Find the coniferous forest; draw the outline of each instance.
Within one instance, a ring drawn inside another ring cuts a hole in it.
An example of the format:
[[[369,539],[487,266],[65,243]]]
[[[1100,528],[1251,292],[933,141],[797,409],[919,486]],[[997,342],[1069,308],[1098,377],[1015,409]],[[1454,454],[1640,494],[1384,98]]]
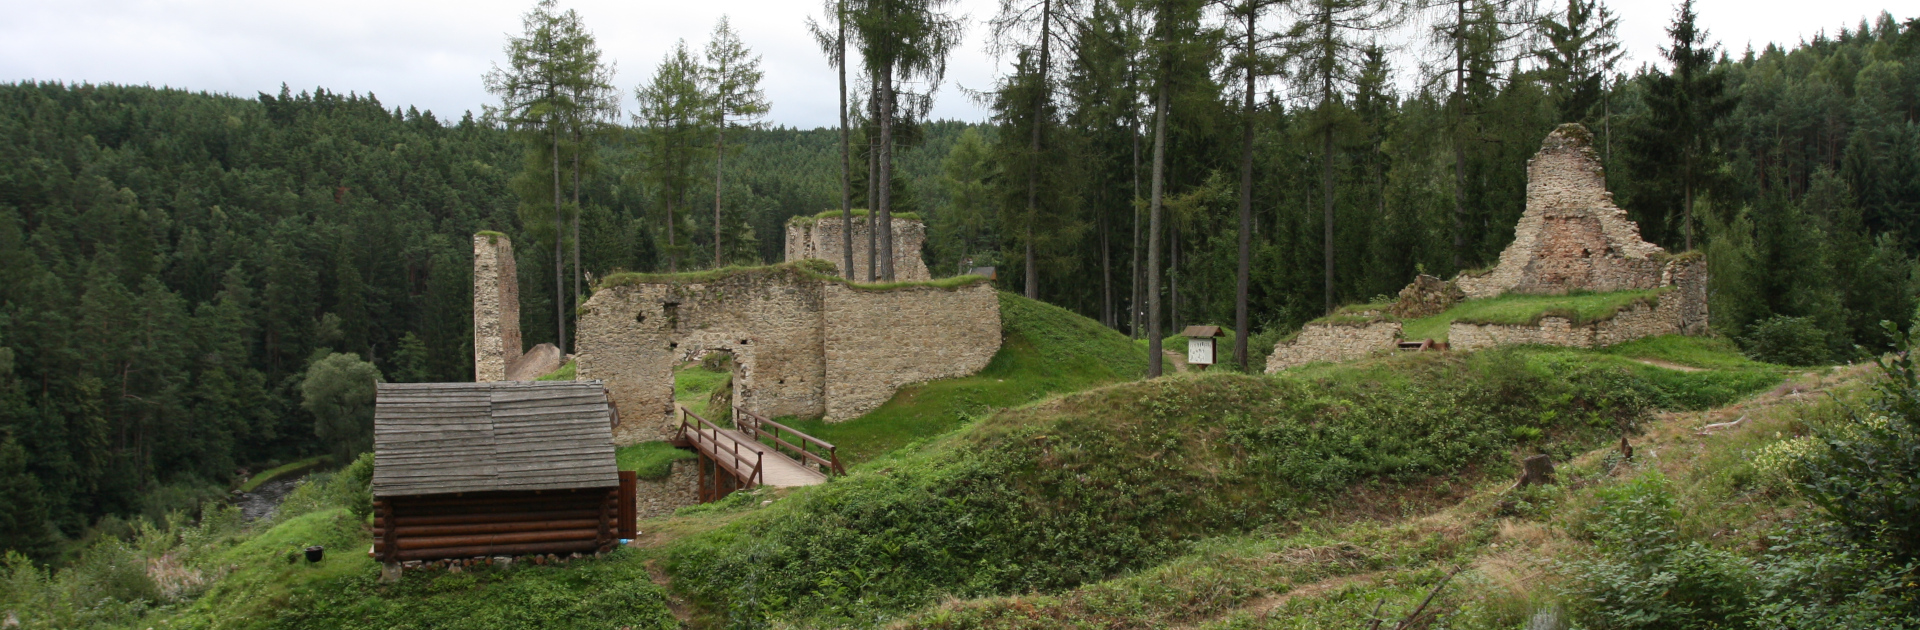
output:
[[[1714,330],[1749,347],[1787,345],[1812,363],[1859,358],[1889,343],[1879,322],[1911,320],[1920,273],[1920,20],[1883,14],[1805,41],[1726,50],[1684,2],[1675,12],[1662,58],[1624,68],[1614,19],[1599,1],[1478,0],[1415,6],[1360,0],[1206,3],[1195,0],[1061,0],[982,23],[1015,64],[986,95],[993,117],[980,123],[926,120],[926,95],[891,89],[895,77],[938,78],[941,56],[980,54],[936,37],[878,70],[843,55],[850,80],[850,204],[924,216],[930,229],[924,257],[937,277],[960,273],[963,261],[998,267],[1000,287],[1064,307],[1141,338],[1156,304],[1163,336],[1191,323],[1236,326],[1264,345],[1335,306],[1395,293],[1420,272],[1446,277],[1495,263],[1524,207],[1527,161],[1556,124],[1580,121],[1593,132],[1612,191],[1649,240],[1672,251],[1704,250],[1714,275]],[[841,130],[770,127],[753,108],[756,74],[707,67],[732,35],[722,27],[708,47],[685,45],[644,76],[587,75],[569,125],[516,98],[530,85],[512,63],[486,78],[503,102],[459,117],[383,102],[346,84],[247,97],[151,87],[33,82],[0,85],[0,506],[0,543],[45,560],[103,519],[153,518],[221,496],[242,471],[336,451],[323,409],[301,394],[313,366],[332,353],[355,354],[391,382],[471,380],[471,234],[501,230],[516,243],[524,342],[570,344],[574,286],[617,271],[679,271],[780,261],[788,218],[841,208]],[[589,29],[546,3],[528,15],[587,38],[578,48],[595,58]],[[636,96],[637,111],[605,107],[610,94]],[[1381,34],[1412,31],[1416,39],[1389,50]],[[848,31],[888,28],[848,16]],[[878,44],[853,36],[848,55]],[[1246,314],[1236,313],[1244,264]]]

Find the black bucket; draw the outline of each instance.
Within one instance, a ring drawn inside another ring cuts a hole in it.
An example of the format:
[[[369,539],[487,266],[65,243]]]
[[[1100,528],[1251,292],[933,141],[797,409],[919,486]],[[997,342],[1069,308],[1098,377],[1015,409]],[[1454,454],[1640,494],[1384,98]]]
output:
[[[312,563],[316,563],[322,560],[324,552],[324,547],[315,545],[305,548],[305,556],[308,562]]]

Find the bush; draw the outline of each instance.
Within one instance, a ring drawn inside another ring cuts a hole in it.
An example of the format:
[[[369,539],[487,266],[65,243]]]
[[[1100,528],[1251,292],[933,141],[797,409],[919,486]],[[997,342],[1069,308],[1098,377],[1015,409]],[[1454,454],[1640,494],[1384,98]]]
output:
[[[372,449],[375,383],[384,381],[377,367],[353,354],[336,353],[317,360],[309,368],[300,386],[303,408],[315,417],[315,434],[328,444],[338,461],[350,459]]]
[[[1679,515],[1666,477],[1654,471],[1618,487],[1599,489],[1601,504],[1586,515],[1583,531],[1595,544],[1597,555],[1565,565],[1571,579],[1565,590],[1572,603],[1574,616],[1582,626],[1599,630],[1649,628],[1714,628],[1738,625],[1746,613],[1753,570],[1746,560],[1695,541],[1683,541],[1678,530]]]
[[[1888,358],[1876,360],[1884,376],[1867,411],[1853,411],[1844,422],[1814,426],[1815,436],[1822,447],[1804,461],[1802,491],[1823,511],[1845,537],[1864,546],[1886,552],[1897,562],[1920,560],[1920,369],[1911,351],[1913,339],[1889,323],[1884,325],[1898,342],[1899,352]]]
[[[1775,315],[1751,326],[1746,336],[1740,339],[1748,356],[1760,361],[1793,366],[1812,366],[1827,362],[1832,357],[1828,348],[1828,334],[1820,329],[1812,317],[1791,317],[1783,315]]]

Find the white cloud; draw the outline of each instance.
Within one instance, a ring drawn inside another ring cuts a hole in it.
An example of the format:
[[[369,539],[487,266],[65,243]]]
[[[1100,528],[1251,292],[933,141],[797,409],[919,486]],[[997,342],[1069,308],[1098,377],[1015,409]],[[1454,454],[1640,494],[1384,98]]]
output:
[[[508,34],[520,32],[520,16],[532,3],[524,0],[264,2],[229,0],[86,0],[62,2],[0,0],[0,79],[165,85],[245,96],[276,91],[283,82],[297,91],[320,86],[343,92],[374,93],[389,107],[413,105],[451,119],[491,101],[479,78],[498,59]],[[617,82],[628,95],[679,38],[701,47],[717,18],[728,14],[746,43],[763,56],[764,86],[773,105],[770,121],[791,126],[827,126],[835,121],[836,78],[806,32],[803,20],[821,10],[817,0],[710,0],[706,2],[579,0],[561,3],[579,11],[619,70]],[[1785,1],[1699,0],[1698,11],[1713,37],[1735,52],[1771,41],[1790,43],[1874,16],[1886,5],[1863,0]],[[991,86],[997,64],[983,51],[984,21],[998,5],[997,0],[958,0],[954,10],[971,15],[967,44],[954,55],[934,116],[970,120],[984,120],[986,112],[954,86],[982,89]],[[1656,61],[1673,4],[1660,0],[1613,0],[1633,62]]]

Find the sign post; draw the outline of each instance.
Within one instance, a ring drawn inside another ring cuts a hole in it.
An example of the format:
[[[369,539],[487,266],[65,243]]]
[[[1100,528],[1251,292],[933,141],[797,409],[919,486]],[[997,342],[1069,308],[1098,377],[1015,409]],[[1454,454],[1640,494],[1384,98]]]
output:
[[[1223,332],[1219,326],[1188,326],[1181,334],[1187,338],[1187,364],[1202,370],[1216,363],[1216,342]]]

